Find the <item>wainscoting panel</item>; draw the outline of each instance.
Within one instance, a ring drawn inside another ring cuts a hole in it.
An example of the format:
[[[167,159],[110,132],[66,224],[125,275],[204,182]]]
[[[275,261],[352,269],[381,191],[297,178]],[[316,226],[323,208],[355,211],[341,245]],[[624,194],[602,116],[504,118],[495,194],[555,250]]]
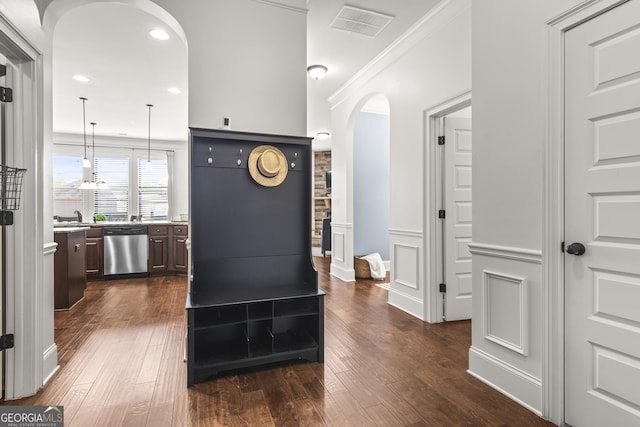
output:
[[[332,258],[330,271],[332,275],[344,281],[348,282],[355,281],[355,272],[353,264],[353,225],[350,223],[342,223],[332,222]]]
[[[419,271],[419,251],[418,246],[413,246],[401,244],[394,244],[394,266],[392,269],[394,282],[407,287],[418,289]]]
[[[332,258],[340,262],[344,262],[345,258],[344,254],[345,252],[345,237],[344,233],[333,232],[332,251],[333,249]]]
[[[542,413],[542,378],[545,358],[544,331],[545,296],[542,284],[542,256],[539,250],[502,246],[472,242],[469,247],[473,260],[473,296],[472,347],[469,354],[469,372],[537,413]]]
[[[424,303],[424,291],[425,287],[423,282],[424,254],[422,246],[423,237],[420,231],[397,229],[390,229],[389,234],[391,250],[389,304],[398,308],[421,319],[424,319],[425,308]]]
[[[484,271],[483,279],[484,305],[484,335],[486,339],[513,351],[526,356],[527,332],[527,302],[526,279],[492,272]]]

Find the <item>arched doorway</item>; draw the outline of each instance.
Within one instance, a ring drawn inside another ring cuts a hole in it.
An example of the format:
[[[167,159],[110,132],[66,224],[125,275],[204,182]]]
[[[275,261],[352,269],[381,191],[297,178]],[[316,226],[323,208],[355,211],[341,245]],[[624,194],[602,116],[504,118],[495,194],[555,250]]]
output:
[[[378,95],[370,98],[362,107],[355,118],[353,142],[353,207],[354,247],[353,252],[356,257],[378,253],[388,269],[388,262],[390,258],[388,228],[389,230],[390,145],[390,128],[389,103],[384,95]]]

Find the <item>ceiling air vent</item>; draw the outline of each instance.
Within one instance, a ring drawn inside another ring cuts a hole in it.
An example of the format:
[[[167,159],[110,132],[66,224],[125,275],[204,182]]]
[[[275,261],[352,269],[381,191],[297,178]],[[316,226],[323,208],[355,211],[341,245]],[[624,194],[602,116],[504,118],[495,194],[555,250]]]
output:
[[[362,34],[367,36],[374,37],[378,35],[394,18],[393,16],[351,6],[345,5],[341,10],[332,23],[331,28]]]

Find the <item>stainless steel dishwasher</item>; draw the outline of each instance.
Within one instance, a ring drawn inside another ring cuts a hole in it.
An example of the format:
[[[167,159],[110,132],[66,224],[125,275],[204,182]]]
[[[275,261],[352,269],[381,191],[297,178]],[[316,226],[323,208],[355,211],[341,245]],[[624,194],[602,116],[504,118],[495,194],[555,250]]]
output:
[[[148,273],[148,231],[146,226],[110,226],[104,228],[104,276],[125,275],[143,275]]]

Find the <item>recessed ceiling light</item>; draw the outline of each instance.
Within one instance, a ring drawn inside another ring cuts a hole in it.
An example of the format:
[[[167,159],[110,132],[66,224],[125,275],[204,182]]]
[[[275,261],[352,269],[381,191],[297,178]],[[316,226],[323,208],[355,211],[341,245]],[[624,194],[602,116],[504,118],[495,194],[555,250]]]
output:
[[[155,38],[161,40],[166,40],[170,38],[168,34],[168,33],[161,29],[154,29],[149,32],[150,35]]]
[[[180,94],[181,92],[181,90],[175,87],[170,87],[169,89],[168,87],[168,92],[172,93],[173,94]]]
[[[86,76],[80,75],[76,75],[72,77],[74,78],[73,79],[80,82],[84,82],[85,83],[91,81]]]
[[[127,136],[128,134],[124,132],[122,132],[117,134],[120,136]]]

